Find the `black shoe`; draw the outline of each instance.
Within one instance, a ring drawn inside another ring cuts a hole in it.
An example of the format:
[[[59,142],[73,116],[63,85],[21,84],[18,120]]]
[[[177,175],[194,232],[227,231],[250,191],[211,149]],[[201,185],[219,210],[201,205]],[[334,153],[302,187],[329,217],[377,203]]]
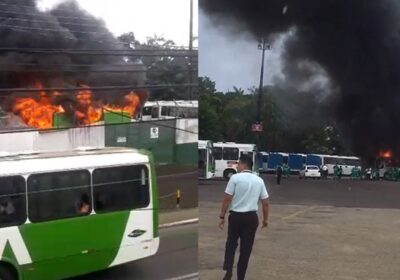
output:
[[[228,271],[227,271],[223,279],[224,280],[231,280],[232,276],[232,272]]]

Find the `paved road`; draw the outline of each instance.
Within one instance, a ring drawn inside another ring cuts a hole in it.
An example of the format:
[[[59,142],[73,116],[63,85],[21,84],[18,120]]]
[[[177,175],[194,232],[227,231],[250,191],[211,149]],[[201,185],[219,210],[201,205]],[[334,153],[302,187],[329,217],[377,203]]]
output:
[[[198,272],[197,230],[198,224],[191,225],[181,226],[170,228],[160,230],[160,248],[157,254],[149,258],[123,265],[100,272],[71,279],[69,280],[124,280],[159,280],[175,278],[182,276],[188,276],[182,279],[198,279],[192,275]]]
[[[265,181],[269,192],[271,196],[271,202],[275,204],[327,205],[340,207],[387,208],[400,209],[400,182],[380,181],[366,181],[346,179],[338,180],[328,179],[330,180],[312,180],[314,179],[301,180],[293,176],[287,179],[282,180],[281,185],[277,185],[275,176],[271,175],[262,175]],[[219,202],[222,198],[223,192],[226,182],[222,180],[200,181],[199,188],[199,197],[200,201],[212,201]]]
[[[157,179],[158,183],[159,195],[159,204],[161,211],[176,208],[176,190],[180,188],[181,194],[180,208],[190,208],[197,207],[198,203],[197,173],[197,170],[180,169],[180,170],[169,171],[163,170],[157,173],[158,177]]]
[[[265,230],[258,230],[246,279],[303,280],[313,279],[330,280],[376,280],[399,279],[400,269],[398,262],[400,258],[400,182],[380,182],[343,180],[339,181],[303,180],[294,177],[284,180],[280,186],[276,185],[274,176],[263,176],[267,182],[271,198],[271,209],[269,227]],[[202,181],[199,186],[199,211],[200,215],[199,232],[199,259],[200,279],[222,279],[223,273],[221,268],[226,237],[226,229],[222,232],[217,226],[220,206],[226,181]]]

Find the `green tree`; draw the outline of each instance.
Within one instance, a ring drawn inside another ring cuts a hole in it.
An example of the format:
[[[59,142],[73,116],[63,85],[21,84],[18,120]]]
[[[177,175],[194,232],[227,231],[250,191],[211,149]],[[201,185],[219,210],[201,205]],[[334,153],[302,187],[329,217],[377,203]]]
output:
[[[168,57],[164,56],[144,56],[139,58],[147,68],[146,78],[147,84],[152,85],[162,84],[171,85],[187,84],[190,80],[189,75],[196,76],[197,70],[197,65],[189,68],[190,58],[187,56],[172,56]],[[146,42],[142,43],[137,40],[132,32],[128,32],[118,37],[120,41],[124,43],[128,47],[139,50],[153,50],[158,51],[174,49],[184,49],[179,47],[171,40],[165,39],[164,37],[155,35],[152,37],[148,37]],[[169,88],[152,90],[150,97],[150,100],[190,99],[198,99],[198,90],[194,87],[191,92],[191,96],[189,96],[189,89],[182,87],[173,87]],[[196,58],[192,58],[192,60],[196,61]]]

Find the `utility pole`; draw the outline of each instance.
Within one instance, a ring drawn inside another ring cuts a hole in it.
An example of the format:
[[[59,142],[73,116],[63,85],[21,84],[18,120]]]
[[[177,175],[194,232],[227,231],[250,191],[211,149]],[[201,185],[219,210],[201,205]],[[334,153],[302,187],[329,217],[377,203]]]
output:
[[[261,121],[261,107],[262,101],[263,83],[264,69],[265,51],[270,49],[270,47],[266,42],[265,38],[261,38],[259,41],[258,45],[258,49],[262,51],[261,67],[259,88],[257,100],[256,117],[256,122],[253,126],[252,130],[256,133],[257,142],[257,146],[260,150],[261,146],[260,139],[260,135],[263,130],[262,124]]]
[[[191,85],[193,82],[192,63],[193,63],[192,57],[193,43],[193,0],[190,0],[190,11],[189,36],[189,68],[188,66],[189,84]],[[189,86],[189,100],[192,100],[192,86]]]

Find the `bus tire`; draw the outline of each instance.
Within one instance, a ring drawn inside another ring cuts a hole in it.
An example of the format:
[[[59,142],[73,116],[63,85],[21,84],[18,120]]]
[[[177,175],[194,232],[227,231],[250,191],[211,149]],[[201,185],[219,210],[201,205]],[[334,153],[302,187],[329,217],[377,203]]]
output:
[[[226,180],[229,180],[233,174],[234,175],[236,172],[234,170],[230,169],[226,170],[225,170],[223,175]]]
[[[12,265],[4,263],[1,263],[0,266],[0,280],[18,280],[17,274],[14,267]]]

